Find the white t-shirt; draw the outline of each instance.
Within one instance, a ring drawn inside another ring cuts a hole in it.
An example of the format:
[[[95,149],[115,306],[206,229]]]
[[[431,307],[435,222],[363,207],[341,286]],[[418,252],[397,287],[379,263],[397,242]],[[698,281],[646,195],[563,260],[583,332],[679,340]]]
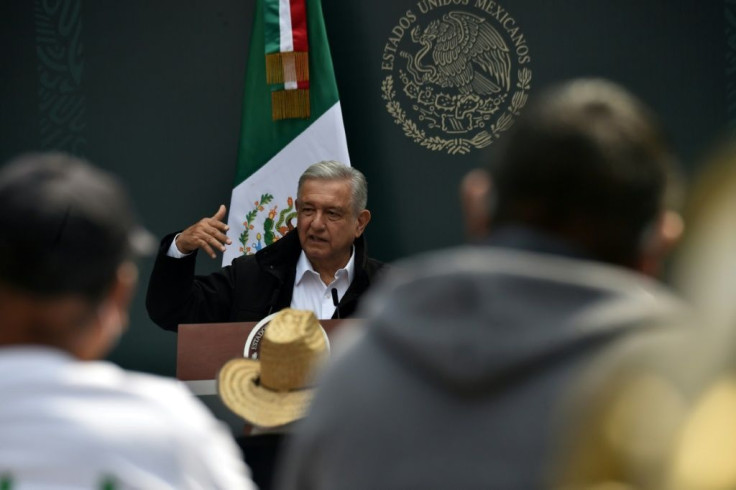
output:
[[[81,489],[211,490],[255,489],[239,451],[226,428],[176,380],[146,374],[127,372],[107,361],[83,362],[55,349],[30,346],[26,347],[0,347],[0,481],[10,481],[12,490]]]

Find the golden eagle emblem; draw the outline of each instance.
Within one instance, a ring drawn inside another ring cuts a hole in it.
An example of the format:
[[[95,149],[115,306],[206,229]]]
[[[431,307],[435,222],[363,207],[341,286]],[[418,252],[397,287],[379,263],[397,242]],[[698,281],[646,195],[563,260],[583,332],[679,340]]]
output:
[[[418,25],[411,30],[411,39],[423,47],[413,56],[405,52],[400,53],[408,60],[407,69],[418,85],[428,82],[444,87],[456,88],[463,94],[488,95],[510,90],[511,64],[508,47],[499,33],[484,18],[465,12],[453,11],[444,15],[441,20],[432,20],[423,32]],[[435,65],[424,65],[423,60],[429,52]]]
[[[381,95],[387,111],[408,138],[425,148],[454,155],[462,155],[488,146],[498,139],[503,132],[509,129],[526,103],[531,86],[531,59],[526,38],[514,18],[496,2],[457,0],[442,2],[418,0],[417,9],[428,16],[424,19],[412,10],[407,10],[392,29],[382,55],[381,69],[387,73],[381,84]]]

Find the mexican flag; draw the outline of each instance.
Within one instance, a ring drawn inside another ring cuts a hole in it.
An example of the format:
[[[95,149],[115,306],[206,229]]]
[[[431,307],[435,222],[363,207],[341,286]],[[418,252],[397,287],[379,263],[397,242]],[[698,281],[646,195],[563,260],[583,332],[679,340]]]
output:
[[[298,178],[307,167],[322,160],[335,160],[350,165],[339,99],[321,7],[320,0],[257,0],[247,65],[240,144],[235,184],[232,193],[228,219],[230,244],[223,256],[223,266],[242,254],[252,254],[277,240],[296,225],[295,204]]]

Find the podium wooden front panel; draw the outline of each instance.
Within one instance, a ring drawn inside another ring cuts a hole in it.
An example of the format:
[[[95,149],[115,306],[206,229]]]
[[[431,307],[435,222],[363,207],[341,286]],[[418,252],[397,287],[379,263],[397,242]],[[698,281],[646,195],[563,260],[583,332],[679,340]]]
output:
[[[257,322],[235,322],[226,323],[181,324],[178,331],[177,348],[177,361],[176,372],[177,378],[183,381],[214,380],[220,367],[230,359],[243,356],[245,344],[249,334]],[[320,320],[329,338],[342,320]]]

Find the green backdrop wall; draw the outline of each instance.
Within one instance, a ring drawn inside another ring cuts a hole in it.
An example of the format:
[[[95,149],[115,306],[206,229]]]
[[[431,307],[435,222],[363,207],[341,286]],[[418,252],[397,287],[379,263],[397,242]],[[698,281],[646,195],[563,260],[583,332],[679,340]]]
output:
[[[389,261],[424,250],[462,243],[457,187],[463,174],[491,156],[496,143],[461,154],[426,148],[406,135],[407,131],[388,110],[382,84],[390,73],[396,82],[396,99],[429,140],[431,131],[398,84],[407,60],[400,50],[417,60],[419,45],[411,40],[412,28],[419,34],[450,11],[462,10],[488,18],[515,48],[512,52],[513,73],[523,65],[531,71],[528,94],[558,80],[581,76],[603,76],[622,83],[643,98],[659,113],[689,173],[695,169],[699,156],[727,127],[736,110],[734,85],[736,6],[733,1],[697,0],[558,0],[554,2],[539,0],[379,0],[375,1],[323,0],[324,15],[332,48],[352,162],[368,176],[373,219],[367,235],[372,255]],[[244,72],[254,0],[168,0],[119,2],[110,0],[5,0],[0,6],[0,162],[28,150],[60,149],[84,156],[99,166],[115,171],[128,184],[143,222],[158,236],[187,226],[229,200],[238,143]],[[141,262],[141,285],[133,306],[129,333],[110,357],[124,367],[173,375],[176,335],[156,328],[146,315],[143,303],[145,284],[152,265],[151,259]],[[220,262],[202,257],[198,266],[203,273],[218,268]],[[387,54],[395,55],[392,71],[387,69]]]

